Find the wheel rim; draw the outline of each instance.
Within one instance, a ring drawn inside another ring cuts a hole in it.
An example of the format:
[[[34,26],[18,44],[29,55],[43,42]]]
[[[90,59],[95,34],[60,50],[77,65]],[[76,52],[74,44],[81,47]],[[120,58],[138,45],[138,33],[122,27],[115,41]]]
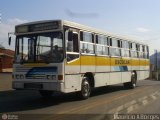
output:
[[[82,94],[84,97],[88,97],[90,94],[90,86],[88,82],[88,81],[85,80],[83,83],[82,88]]]

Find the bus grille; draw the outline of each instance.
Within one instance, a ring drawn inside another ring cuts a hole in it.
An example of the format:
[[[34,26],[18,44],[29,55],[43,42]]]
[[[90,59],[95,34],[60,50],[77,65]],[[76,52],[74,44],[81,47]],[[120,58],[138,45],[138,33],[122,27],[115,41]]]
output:
[[[18,72],[27,72],[32,68],[28,68],[16,67],[15,71]]]
[[[24,72],[22,73],[25,74],[25,78],[30,79],[46,79],[47,75],[53,75],[57,74],[58,70],[57,71],[57,67],[36,67],[28,68],[18,67],[14,70],[18,73]]]

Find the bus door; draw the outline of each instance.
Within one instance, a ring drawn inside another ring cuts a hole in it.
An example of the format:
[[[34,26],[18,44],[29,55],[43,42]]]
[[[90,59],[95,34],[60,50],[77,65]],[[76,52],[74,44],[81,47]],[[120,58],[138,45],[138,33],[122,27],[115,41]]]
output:
[[[78,85],[79,87],[80,81],[80,62],[79,45],[79,31],[75,29],[70,29],[65,31],[66,52],[65,69],[65,88],[69,89],[73,91],[73,90],[77,89]]]

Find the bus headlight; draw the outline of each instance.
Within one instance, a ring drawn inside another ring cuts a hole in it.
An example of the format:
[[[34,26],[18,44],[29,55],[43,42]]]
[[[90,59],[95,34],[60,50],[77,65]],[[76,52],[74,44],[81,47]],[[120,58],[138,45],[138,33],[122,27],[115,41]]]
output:
[[[20,75],[16,74],[15,77],[16,79],[20,79]]]
[[[16,74],[15,77],[17,79],[24,79],[24,75]]]
[[[47,79],[50,80],[56,80],[56,75],[47,75]]]
[[[20,75],[20,79],[24,79],[24,75]]]

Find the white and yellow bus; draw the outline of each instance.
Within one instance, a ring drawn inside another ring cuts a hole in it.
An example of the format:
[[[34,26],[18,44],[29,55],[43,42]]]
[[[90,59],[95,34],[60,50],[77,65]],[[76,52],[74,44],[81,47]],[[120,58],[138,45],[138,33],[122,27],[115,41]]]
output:
[[[135,88],[137,81],[145,79],[149,77],[149,49],[148,45],[143,43],[128,39],[128,38],[114,34],[109,33],[102,31],[83,25],[76,23],[63,20],[51,20],[49,21],[42,21],[34,22],[18,25],[15,28],[16,41],[15,48],[15,56],[13,68],[13,83],[12,81],[13,88],[18,90],[23,89],[39,90],[41,95],[47,97],[52,95],[54,91],[65,93],[76,92],[84,99],[87,99],[90,95],[92,87],[93,88],[115,84],[124,83],[124,87],[129,88]]]

